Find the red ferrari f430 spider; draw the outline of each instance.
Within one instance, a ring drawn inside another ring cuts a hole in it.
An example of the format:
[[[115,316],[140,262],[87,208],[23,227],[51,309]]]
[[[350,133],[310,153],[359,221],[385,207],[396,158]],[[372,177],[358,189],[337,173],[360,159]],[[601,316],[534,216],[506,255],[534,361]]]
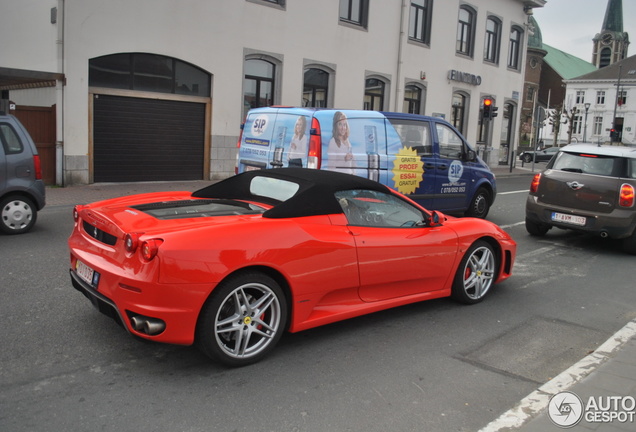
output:
[[[285,331],[294,332],[414,302],[449,296],[467,305],[481,301],[496,283],[510,277],[517,246],[508,234],[491,222],[473,218],[453,218],[424,208],[380,183],[343,173],[295,168],[245,172],[196,191],[139,194],[74,207],[74,229],[68,241],[70,249],[70,273],[73,286],[85,295],[102,312],[115,319],[133,335],[158,342],[189,345],[195,343],[209,357],[232,367],[259,361],[272,350]]]

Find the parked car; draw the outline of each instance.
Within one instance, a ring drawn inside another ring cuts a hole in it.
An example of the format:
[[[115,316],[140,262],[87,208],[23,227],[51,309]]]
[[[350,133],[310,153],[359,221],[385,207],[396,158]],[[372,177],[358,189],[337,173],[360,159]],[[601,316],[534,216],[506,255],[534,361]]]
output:
[[[0,112],[0,230],[6,234],[20,234],[29,231],[37,221],[37,214],[45,205],[45,186],[42,180],[41,163],[36,147],[28,132],[16,117]]]
[[[599,146],[587,144],[575,144],[563,147],[542,173],[536,174],[532,181],[526,204],[526,229],[533,236],[543,236],[553,227],[582,231],[603,237],[621,239],[624,250],[636,255],[636,212],[635,201],[636,179],[636,148],[612,146]]]
[[[453,126],[442,118],[410,114],[361,110],[342,110],[286,107],[265,107],[249,111],[242,129],[236,171],[240,173],[248,170],[287,167],[305,167],[343,172],[374,180],[405,194],[427,208],[476,217],[485,218],[496,197],[496,179],[486,163],[477,156],[475,150]]]
[[[419,301],[449,296],[465,304],[479,303],[495,284],[510,277],[517,247],[508,234],[493,223],[480,219],[448,217],[425,209],[403,195],[374,181],[342,173],[296,168],[285,168],[242,173],[192,193],[188,192],[151,193],[119,198],[74,207],[74,229],[68,241],[70,249],[70,273],[73,286],[87,296],[98,309],[121,323],[132,335],[160,342],[197,345],[208,356],[227,365],[238,366],[256,362],[271,351],[284,331],[296,332],[377,311]]]
[[[519,155],[519,159],[526,163],[532,162],[534,156],[535,162],[545,162],[550,161],[555,154],[557,154],[560,149],[559,147],[550,147],[545,149],[536,151],[524,151]]]

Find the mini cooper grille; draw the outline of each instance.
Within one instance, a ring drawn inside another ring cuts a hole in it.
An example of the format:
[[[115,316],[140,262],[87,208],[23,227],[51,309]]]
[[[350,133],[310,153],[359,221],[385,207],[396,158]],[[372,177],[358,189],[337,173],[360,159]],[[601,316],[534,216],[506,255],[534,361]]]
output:
[[[117,237],[107,233],[104,231],[92,225],[85,221],[83,223],[83,227],[86,233],[97,240],[108,245],[113,246],[116,244]]]

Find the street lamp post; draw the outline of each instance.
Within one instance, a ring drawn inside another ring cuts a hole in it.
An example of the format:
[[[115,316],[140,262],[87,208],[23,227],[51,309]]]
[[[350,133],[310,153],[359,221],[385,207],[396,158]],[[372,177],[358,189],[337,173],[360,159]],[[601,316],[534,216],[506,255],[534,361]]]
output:
[[[587,130],[587,126],[588,112],[591,105],[589,102],[584,104],[585,109],[584,128],[583,138],[583,142],[587,142],[587,138],[586,134]]]

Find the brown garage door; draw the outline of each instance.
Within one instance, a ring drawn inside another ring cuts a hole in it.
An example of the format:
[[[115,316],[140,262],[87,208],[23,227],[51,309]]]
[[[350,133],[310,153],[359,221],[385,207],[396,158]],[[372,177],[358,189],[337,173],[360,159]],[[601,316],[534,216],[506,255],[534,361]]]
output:
[[[95,95],[93,109],[93,182],[116,182],[194,180],[203,179],[204,165],[205,104],[188,102],[134,98],[105,95]]]
[[[26,106],[17,106],[16,110],[13,114],[17,117],[27,130],[35,143],[41,162],[43,180],[45,184],[50,185],[55,184],[56,178],[56,110],[55,105],[50,107]]]

